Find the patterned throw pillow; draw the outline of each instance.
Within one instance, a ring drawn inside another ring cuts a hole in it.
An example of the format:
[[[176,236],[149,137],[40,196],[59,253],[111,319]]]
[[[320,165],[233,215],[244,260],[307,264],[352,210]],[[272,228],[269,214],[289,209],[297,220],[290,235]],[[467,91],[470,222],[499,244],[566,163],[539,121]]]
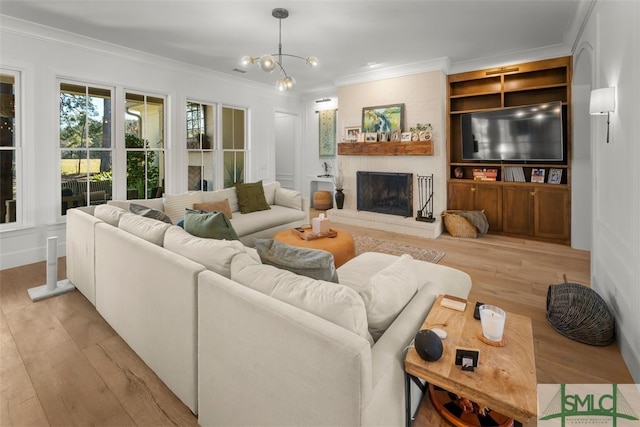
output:
[[[255,183],[236,183],[235,187],[237,193],[240,211],[242,214],[271,209],[266,200],[262,180]]]
[[[165,222],[169,224],[172,224],[170,217],[163,212],[159,210],[147,207],[139,204],[131,203],[129,206],[129,212],[145,217],[154,219]]]

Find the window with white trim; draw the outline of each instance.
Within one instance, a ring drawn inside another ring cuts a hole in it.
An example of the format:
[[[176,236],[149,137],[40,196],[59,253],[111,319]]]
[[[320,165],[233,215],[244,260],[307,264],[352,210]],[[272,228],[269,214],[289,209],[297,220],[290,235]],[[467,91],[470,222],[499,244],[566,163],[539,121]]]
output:
[[[0,224],[8,224],[15,225],[21,223],[21,206],[18,193],[22,168],[21,160],[20,115],[19,103],[20,97],[20,72],[0,68]]]
[[[164,191],[165,173],[165,101],[164,97],[130,92],[125,92],[125,139],[127,182],[127,199],[140,199],[161,197]]]
[[[68,208],[106,203],[112,197],[113,181],[113,157],[114,151],[112,117],[112,108],[113,88],[101,87],[74,82],[60,82],[59,136],[61,191],[61,215],[65,215]]]

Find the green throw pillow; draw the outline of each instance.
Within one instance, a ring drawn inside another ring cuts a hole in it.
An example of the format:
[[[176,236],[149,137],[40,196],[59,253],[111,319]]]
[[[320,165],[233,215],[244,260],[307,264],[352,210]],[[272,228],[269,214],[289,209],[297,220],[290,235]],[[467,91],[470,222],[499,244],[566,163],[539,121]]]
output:
[[[236,183],[235,185],[240,211],[243,214],[258,211],[271,209],[266,200],[262,180],[255,183]]]
[[[209,238],[221,240],[239,240],[238,236],[232,226],[228,218],[221,212],[203,212],[187,209],[185,213],[184,226],[185,231],[195,236],[203,238]]]
[[[338,283],[338,276],[335,267],[333,254],[327,251],[303,248],[288,245],[272,239],[255,239],[255,247],[260,257],[263,264],[267,264],[305,276],[315,279]]]

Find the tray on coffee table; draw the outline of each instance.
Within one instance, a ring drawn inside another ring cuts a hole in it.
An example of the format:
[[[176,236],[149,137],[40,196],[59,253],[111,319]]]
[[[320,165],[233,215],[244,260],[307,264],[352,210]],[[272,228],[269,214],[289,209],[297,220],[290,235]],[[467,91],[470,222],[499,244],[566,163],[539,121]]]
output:
[[[313,233],[311,227],[298,227],[291,229],[292,233],[297,235],[300,239],[307,240],[313,240],[327,237],[332,238],[337,236],[337,230],[330,229],[326,232],[317,233]]]

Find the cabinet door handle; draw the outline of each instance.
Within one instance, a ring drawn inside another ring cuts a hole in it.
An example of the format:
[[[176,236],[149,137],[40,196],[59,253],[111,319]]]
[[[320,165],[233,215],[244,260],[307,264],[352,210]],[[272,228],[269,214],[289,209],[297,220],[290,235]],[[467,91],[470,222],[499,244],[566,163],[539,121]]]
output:
[[[475,192],[476,190],[475,186],[474,188],[473,186],[470,190],[470,191]]]
[[[528,194],[532,197],[536,196],[535,195],[535,192],[533,191],[532,191]]]

